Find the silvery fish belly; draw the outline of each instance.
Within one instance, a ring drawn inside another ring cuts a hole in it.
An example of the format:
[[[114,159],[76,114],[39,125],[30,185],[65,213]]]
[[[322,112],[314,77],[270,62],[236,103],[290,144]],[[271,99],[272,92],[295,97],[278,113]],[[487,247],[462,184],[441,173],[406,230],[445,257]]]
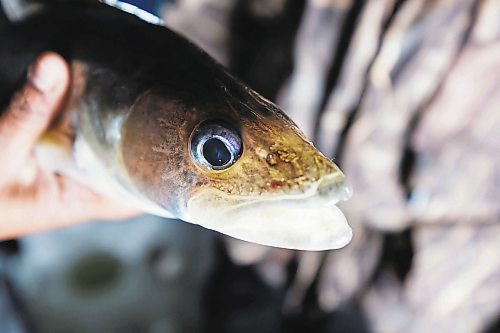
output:
[[[351,230],[336,203],[349,198],[351,190],[339,168],[314,147],[287,116],[273,104],[235,79],[203,52],[167,28],[145,22],[137,17],[103,4],[79,4],[71,3],[45,8],[22,21],[14,24],[1,34],[0,60],[15,62],[20,76],[39,53],[49,50],[60,53],[71,65],[73,81],[65,112],[41,140],[36,152],[38,157],[46,166],[79,179],[93,188],[158,215],[173,216],[240,239],[265,245],[304,250],[328,250],[345,246],[351,240]]]

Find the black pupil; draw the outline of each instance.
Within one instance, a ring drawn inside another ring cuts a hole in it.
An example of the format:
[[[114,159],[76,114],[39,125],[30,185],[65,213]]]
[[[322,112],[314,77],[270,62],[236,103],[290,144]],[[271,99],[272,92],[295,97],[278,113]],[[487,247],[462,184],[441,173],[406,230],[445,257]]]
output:
[[[203,154],[205,159],[213,166],[220,167],[225,165],[230,162],[231,158],[231,154],[225,144],[220,140],[216,138],[211,138],[204,143],[203,148]]]

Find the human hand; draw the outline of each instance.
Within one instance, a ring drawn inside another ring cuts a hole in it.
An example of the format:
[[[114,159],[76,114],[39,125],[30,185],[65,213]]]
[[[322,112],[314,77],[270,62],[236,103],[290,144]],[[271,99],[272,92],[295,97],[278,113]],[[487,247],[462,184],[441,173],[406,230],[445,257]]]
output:
[[[5,239],[45,230],[79,223],[93,219],[116,219],[129,217],[138,213],[138,211],[128,208],[92,191],[79,183],[67,177],[44,169],[35,158],[33,150],[39,138],[49,126],[51,121],[61,108],[70,86],[70,72],[68,64],[57,54],[48,52],[39,57],[30,71],[26,85],[14,97],[10,105],[0,116],[0,239]]]

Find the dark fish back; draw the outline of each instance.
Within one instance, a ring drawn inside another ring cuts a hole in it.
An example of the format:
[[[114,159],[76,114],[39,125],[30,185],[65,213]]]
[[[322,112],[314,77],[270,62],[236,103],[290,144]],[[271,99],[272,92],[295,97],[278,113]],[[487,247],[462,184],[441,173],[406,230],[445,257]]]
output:
[[[161,89],[166,98],[180,100],[184,103],[202,105],[213,102],[220,93],[221,82],[228,87],[232,85],[238,90],[242,88],[219,66],[209,56],[186,40],[168,29],[147,23],[130,14],[100,3],[68,3],[64,2],[48,5],[42,11],[21,22],[6,25],[0,32],[0,105],[2,109],[7,105],[13,93],[24,83],[28,66],[44,51],[54,51],[62,55],[68,62],[79,60],[91,65],[92,70],[89,74],[88,94],[95,98],[100,99],[99,103],[113,106],[132,103],[138,95],[147,90]]]

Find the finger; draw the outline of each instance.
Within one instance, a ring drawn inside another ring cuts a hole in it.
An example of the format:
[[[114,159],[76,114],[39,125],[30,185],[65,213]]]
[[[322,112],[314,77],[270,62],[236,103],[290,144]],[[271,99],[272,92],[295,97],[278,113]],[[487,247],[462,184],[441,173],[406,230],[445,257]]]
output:
[[[116,200],[95,192],[78,182],[70,178],[62,176],[56,176],[56,180],[58,184],[58,191],[63,199],[61,203],[62,208],[66,209],[65,214],[59,220],[68,221],[64,223],[72,224],[90,220],[115,220],[129,218],[143,213],[137,208],[126,203],[116,201]]]
[[[46,52],[38,58],[28,76],[28,81],[22,90],[15,95],[10,105],[0,117],[0,180],[10,178],[22,165],[40,136],[47,128],[54,115],[62,105],[69,83],[69,66],[62,57],[52,52]]]
[[[38,183],[29,187],[12,186],[9,191],[4,191],[0,203],[0,210],[2,217],[0,224],[0,240],[19,237],[35,233],[78,224],[94,220],[122,220],[142,214],[139,210],[118,202],[96,193],[72,179],[62,176],[56,176],[42,173],[38,179]]]

